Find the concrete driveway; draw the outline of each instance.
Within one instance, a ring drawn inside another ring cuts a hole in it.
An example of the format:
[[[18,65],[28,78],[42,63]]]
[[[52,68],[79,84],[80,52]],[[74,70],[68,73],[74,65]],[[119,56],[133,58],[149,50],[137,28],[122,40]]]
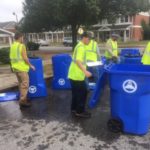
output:
[[[101,101],[96,109],[90,110],[92,113],[92,119],[80,119],[73,117],[70,112],[71,91],[55,91],[50,88],[50,82],[48,79],[48,97],[41,99],[34,99],[32,102],[32,107],[28,109],[24,109],[20,110],[17,102],[9,102],[0,104],[0,150],[64,150],[150,150],[150,133],[144,136],[139,136],[127,135],[122,133],[118,134],[114,134],[107,130],[106,123],[110,116],[109,99],[109,89],[107,86],[106,88],[101,100]]]

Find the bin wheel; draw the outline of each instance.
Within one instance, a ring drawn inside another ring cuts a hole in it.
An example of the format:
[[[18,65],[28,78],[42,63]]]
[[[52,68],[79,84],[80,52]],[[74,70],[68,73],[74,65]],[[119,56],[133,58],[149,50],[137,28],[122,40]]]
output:
[[[121,122],[122,121],[120,121],[116,119],[110,119],[109,121],[108,119],[107,125],[108,129],[112,132],[117,133],[119,133],[123,131],[123,126]]]

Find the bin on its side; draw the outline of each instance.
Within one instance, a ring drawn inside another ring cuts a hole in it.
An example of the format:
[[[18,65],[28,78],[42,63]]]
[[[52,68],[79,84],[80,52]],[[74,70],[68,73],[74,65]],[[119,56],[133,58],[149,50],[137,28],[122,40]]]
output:
[[[110,88],[111,92],[111,114],[112,118],[116,119],[122,122],[123,126],[123,131],[127,133],[135,134],[139,135],[146,134],[148,131],[150,123],[150,71],[150,66],[138,65],[134,65],[120,64],[118,65],[114,65],[109,71]]]
[[[30,81],[29,82],[29,86],[28,97],[33,98],[43,97],[47,96],[47,90],[44,78],[44,74],[43,70],[42,59],[37,57],[33,58],[35,57],[29,59],[29,60],[31,64],[35,66],[36,70],[34,72],[31,68],[29,72],[29,77]]]
[[[52,57],[53,71],[53,78],[52,85],[53,89],[70,89],[71,87],[70,82],[68,78],[68,73],[69,69],[72,59],[70,55],[68,54],[58,54],[60,55],[56,55]]]

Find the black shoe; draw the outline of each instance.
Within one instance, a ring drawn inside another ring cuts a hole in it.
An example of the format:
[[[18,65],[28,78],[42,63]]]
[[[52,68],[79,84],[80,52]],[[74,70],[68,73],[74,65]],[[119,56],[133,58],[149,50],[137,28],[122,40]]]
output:
[[[31,103],[29,102],[19,102],[20,107],[31,107]]]
[[[75,115],[76,117],[87,118],[91,118],[91,113],[87,112],[82,112],[84,113],[76,113]]]

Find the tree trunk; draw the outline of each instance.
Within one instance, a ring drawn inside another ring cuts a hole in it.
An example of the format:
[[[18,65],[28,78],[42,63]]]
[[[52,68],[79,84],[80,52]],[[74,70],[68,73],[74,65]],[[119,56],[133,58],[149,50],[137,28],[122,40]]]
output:
[[[72,30],[72,36],[73,48],[73,50],[76,45],[77,43],[77,29],[78,31],[77,25],[73,25],[71,26]]]

